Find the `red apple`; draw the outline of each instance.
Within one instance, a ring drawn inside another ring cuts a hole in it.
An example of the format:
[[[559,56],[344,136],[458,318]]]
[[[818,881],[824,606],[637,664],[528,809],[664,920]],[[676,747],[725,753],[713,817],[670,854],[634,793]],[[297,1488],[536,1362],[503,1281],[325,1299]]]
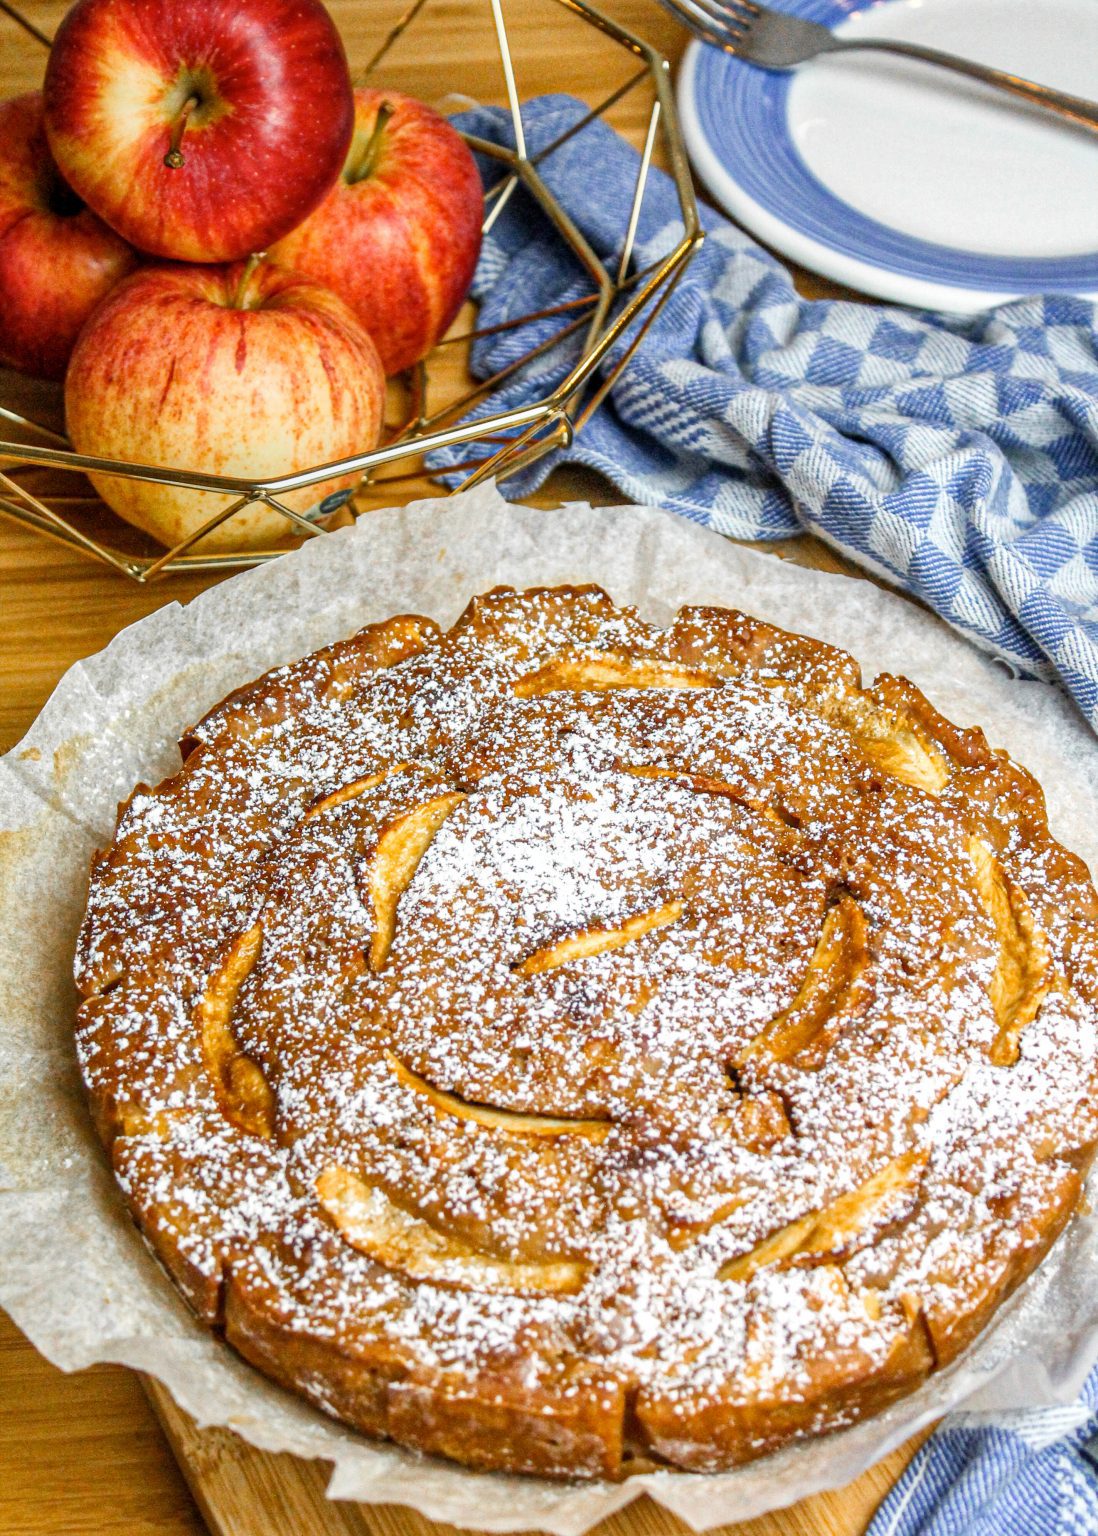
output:
[[[0,104],[0,363],[43,377],[61,378],[81,327],[104,295],[137,264],[136,252],[86,208],[65,184],[52,159],[43,130],[41,96],[35,92]]]
[[[330,286],[349,303],[374,338],[388,374],[404,369],[425,355],[450,325],[470,287],[479,251],[483,216],[483,190],[473,157],[456,131],[426,104],[394,92],[356,90],[354,137],[340,178],[315,213],[271,250],[272,257]]]
[[[105,221],[144,252],[187,261],[227,262],[264,249],[308,216],[333,185],[346,154],[353,123],[353,92],[340,36],[320,0],[78,0],[61,23],[50,53],[45,80],[45,125],[57,164],[74,189]]]
[[[385,378],[374,346],[347,306],[327,289],[271,263],[253,261],[225,266],[149,265],[122,282],[102,303],[81,334],[66,377],[65,406],[69,435],[77,452],[156,466],[220,474],[261,482],[372,449],[377,443],[384,410]],[[104,500],[120,515],[170,547],[200,527],[235,498],[94,473],[91,478]],[[282,542],[293,531],[284,516],[260,503],[239,511],[200,541],[202,551],[263,547]],[[352,474],[285,495],[286,503],[299,512],[358,482]]]

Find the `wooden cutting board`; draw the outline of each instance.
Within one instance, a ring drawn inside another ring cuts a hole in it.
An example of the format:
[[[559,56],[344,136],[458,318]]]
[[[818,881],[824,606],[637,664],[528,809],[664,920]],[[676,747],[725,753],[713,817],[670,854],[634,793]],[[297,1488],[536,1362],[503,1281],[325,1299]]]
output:
[[[258,1451],[231,1432],[222,1428],[199,1429],[158,1382],[145,1378],[145,1390],[213,1536],[459,1536],[454,1526],[435,1523],[404,1507],[329,1501],[325,1496],[329,1465]],[[751,1520],[720,1527],[712,1536],[855,1536],[864,1531],[879,1503],[929,1432],[925,1430],[844,1489],[814,1496],[791,1507]],[[689,1536],[689,1528],[676,1517],[644,1497],[594,1528],[592,1536]]]

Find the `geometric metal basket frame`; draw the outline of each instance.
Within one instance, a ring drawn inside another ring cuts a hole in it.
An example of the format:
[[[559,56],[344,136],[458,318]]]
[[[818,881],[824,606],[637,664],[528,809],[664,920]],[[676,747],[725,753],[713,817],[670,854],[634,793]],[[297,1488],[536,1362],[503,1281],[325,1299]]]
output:
[[[454,468],[468,471],[461,489],[493,476],[502,481],[559,446],[567,446],[600,406],[669,296],[702,238],[689,170],[679,131],[667,62],[657,51],[583,0],[548,0],[594,28],[637,61],[635,73],[557,139],[532,155],[527,150],[502,0],[488,0],[513,124],[514,151],[464,133],[469,148],[502,163],[503,172],[485,196],[484,232],[488,231],[516,189],[522,187],[541,209],[592,280],[591,294],[568,305],[522,314],[505,323],[513,329],[538,319],[559,315],[561,328],[490,379],[480,381],[436,411],[429,408],[430,358],[405,375],[407,406],[402,422],[373,450],[261,482],[87,456],[73,452],[66,438],[0,403],[0,417],[52,444],[0,440],[0,513],[110,566],[141,584],[172,573],[234,569],[277,557],[279,550],[204,553],[192,547],[198,539],[245,507],[259,502],[283,514],[294,534],[323,537],[327,530],[315,520],[324,507],[303,515],[284,504],[285,494],[353,474],[377,487],[422,475],[424,455],[460,443],[488,445],[488,454]],[[542,179],[538,167],[570,137],[647,81],[653,100],[630,213],[612,271],[602,262]],[[158,554],[135,554],[111,544],[108,537],[85,528],[65,507],[93,497],[38,494],[23,482],[23,472],[33,470],[91,472],[232,496],[233,500],[173,548]],[[629,272],[642,201],[656,146],[660,145],[681,206],[682,234],[673,249],[645,270]],[[460,420],[481,399],[535,358],[578,332],[582,345],[566,377],[546,396],[521,408]],[[370,77],[429,0],[414,0],[357,76],[358,85]],[[50,42],[9,0],[0,0],[0,10],[43,45]],[[634,323],[635,333],[606,374],[599,371],[607,354]],[[444,338],[439,347],[468,345],[487,332],[474,330]]]

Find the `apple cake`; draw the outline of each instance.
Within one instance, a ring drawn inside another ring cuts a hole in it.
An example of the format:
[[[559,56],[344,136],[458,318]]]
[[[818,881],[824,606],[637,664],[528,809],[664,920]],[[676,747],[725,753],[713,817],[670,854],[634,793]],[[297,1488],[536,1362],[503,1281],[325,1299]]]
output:
[[[1077,1207],[1098,1132],[1098,901],[1084,864],[1050,837],[1039,785],[976,730],[954,727],[904,678],[883,675],[868,689],[848,654],[730,610],[686,607],[662,630],[592,587],[488,592],[445,634],[426,618],[399,616],[269,674],[219,704],[182,741],[182,769],[123,806],[113,847],[96,858],[77,958],[79,1057],[96,1123],[135,1223],[197,1315],[261,1371],[362,1432],[480,1468],[613,1479],[643,1467],[719,1470],[877,1411],[959,1354],[1042,1257]]]

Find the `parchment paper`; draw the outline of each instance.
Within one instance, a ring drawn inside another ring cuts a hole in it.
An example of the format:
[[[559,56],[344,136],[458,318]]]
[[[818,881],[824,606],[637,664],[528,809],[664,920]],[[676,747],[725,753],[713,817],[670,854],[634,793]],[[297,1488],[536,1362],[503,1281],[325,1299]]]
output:
[[[1098,1351],[1098,1217],[1080,1216],[1040,1270],[960,1363],[875,1420],[725,1475],[648,1474],[617,1485],[567,1485],[476,1473],[364,1440],[264,1380],[196,1323],[138,1237],[122,1205],[87,1117],[73,1056],[71,959],[93,849],[111,840],[117,803],[139,779],[154,782],[179,764],[174,741],[211,704],[258,673],[398,611],[421,611],[449,625],[472,595],[501,582],[518,586],[594,580],[656,622],[667,622],[683,601],[733,605],[851,649],[871,676],[886,668],[910,675],[945,714],[962,724],[979,723],[1045,784],[1055,833],[1098,869],[1098,744],[1065,698],[1044,684],[1019,682],[915,606],[867,583],[809,571],[736,547],[659,510],[573,506],[549,513],[508,506],[488,487],[455,498],[370,514],[355,526],[211,589],[184,607],[172,602],[67,673],[24,742],[0,762],[0,1301],[45,1355],[66,1370],[112,1360],[152,1373],[200,1423],[229,1426],[257,1446],[333,1461],[331,1496],[410,1505],[429,1517],[498,1532],[535,1528],[574,1536],[645,1491],[697,1529],[753,1515],[848,1481],[924,1424],[962,1401],[986,1410],[1071,1400]]]

